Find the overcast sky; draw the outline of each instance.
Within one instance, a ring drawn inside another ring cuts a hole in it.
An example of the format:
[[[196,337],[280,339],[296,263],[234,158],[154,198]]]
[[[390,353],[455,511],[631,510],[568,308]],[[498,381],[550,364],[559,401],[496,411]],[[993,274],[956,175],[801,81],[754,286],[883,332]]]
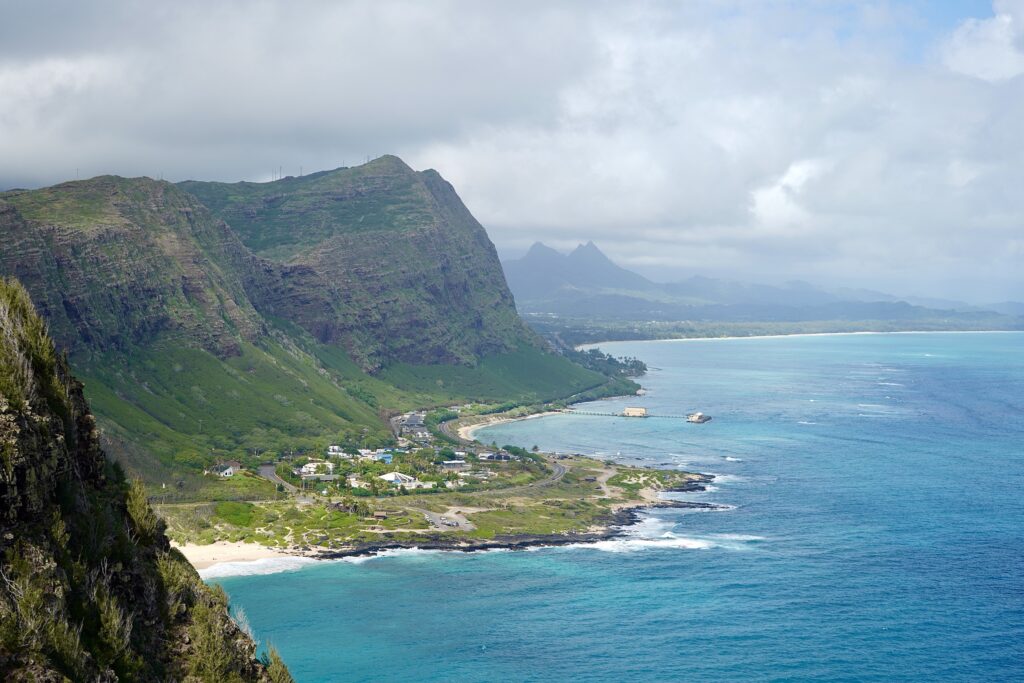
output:
[[[0,187],[32,187],[105,173],[182,179],[267,180],[279,165],[289,174],[358,163],[385,153],[396,153],[417,169],[434,167],[450,180],[506,257],[520,254],[536,239],[564,249],[592,239],[616,260],[659,280],[678,279],[697,273],[766,281],[793,279],[981,301],[1024,299],[1024,1],[788,2],[499,2],[304,2],[20,2],[0,0]]]

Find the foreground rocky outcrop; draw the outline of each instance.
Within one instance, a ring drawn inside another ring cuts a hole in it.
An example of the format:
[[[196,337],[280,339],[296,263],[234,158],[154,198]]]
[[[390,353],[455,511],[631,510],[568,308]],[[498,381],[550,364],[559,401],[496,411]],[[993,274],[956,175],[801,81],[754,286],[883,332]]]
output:
[[[173,680],[232,681],[291,681],[283,664],[274,656],[266,663],[255,658],[255,642],[228,617],[226,596],[218,589],[205,586],[182,555],[170,547],[162,523],[150,509],[141,484],[128,482],[119,467],[108,461],[100,447],[95,422],[84,399],[81,385],[70,373],[65,360],[58,355],[24,288],[12,281],[0,280],[0,674],[4,680],[62,681]]]

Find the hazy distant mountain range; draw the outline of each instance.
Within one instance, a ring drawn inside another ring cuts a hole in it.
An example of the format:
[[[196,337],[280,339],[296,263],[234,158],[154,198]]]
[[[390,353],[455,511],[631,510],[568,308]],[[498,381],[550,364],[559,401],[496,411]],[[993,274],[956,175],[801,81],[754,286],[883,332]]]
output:
[[[757,284],[698,276],[674,283],[657,283],[614,263],[591,241],[565,255],[537,241],[522,258],[503,261],[503,267],[520,313],[549,314],[572,318],[673,321],[677,320],[791,322],[834,320],[924,320],[947,319],[958,324],[1006,318],[1006,326],[1016,326],[1024,312],[1024,303],[1006,302],[981,307],[958,301],[931,298],[901,297],[865,289],[825,289],[806,282],[795,281],[779,286]]]

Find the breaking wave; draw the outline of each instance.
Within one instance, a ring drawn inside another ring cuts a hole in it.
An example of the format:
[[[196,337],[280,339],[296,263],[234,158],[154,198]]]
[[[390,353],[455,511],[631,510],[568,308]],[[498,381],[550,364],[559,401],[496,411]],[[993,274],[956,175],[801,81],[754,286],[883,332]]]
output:
[[[299,570],[319,561],[308,557],[295,556],[293,557],[276,557],[245,561],[221,562],[197,571],[203,580],[222,577],[263,575]]]

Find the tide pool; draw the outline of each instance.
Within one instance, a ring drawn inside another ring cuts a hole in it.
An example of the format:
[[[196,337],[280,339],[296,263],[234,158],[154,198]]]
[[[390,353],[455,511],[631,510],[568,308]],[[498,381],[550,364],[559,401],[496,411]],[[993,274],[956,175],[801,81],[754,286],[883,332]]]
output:
[[[319,563],[263,564],[250,575],[216,576],[261,641],[275,644],[299,681],[394,680],[402,681],[933,680],[1024,680],[1024,333],[827,336],[602,344],[603,351],[642,358],[651,369],[641,381],[648,394],[585,405],[605,413],[642,405],[653,415],[704,411],[715,419],[704,426],[673,420],[560,415],[494,426],[476,433],[481,441],[601,455],[625,462],[678,467],[719,475],[707,492],[678,496],[730,506],[724,511],[657,510],[620,539],[587,546],[473,554],[406,551],[371,559]]]

